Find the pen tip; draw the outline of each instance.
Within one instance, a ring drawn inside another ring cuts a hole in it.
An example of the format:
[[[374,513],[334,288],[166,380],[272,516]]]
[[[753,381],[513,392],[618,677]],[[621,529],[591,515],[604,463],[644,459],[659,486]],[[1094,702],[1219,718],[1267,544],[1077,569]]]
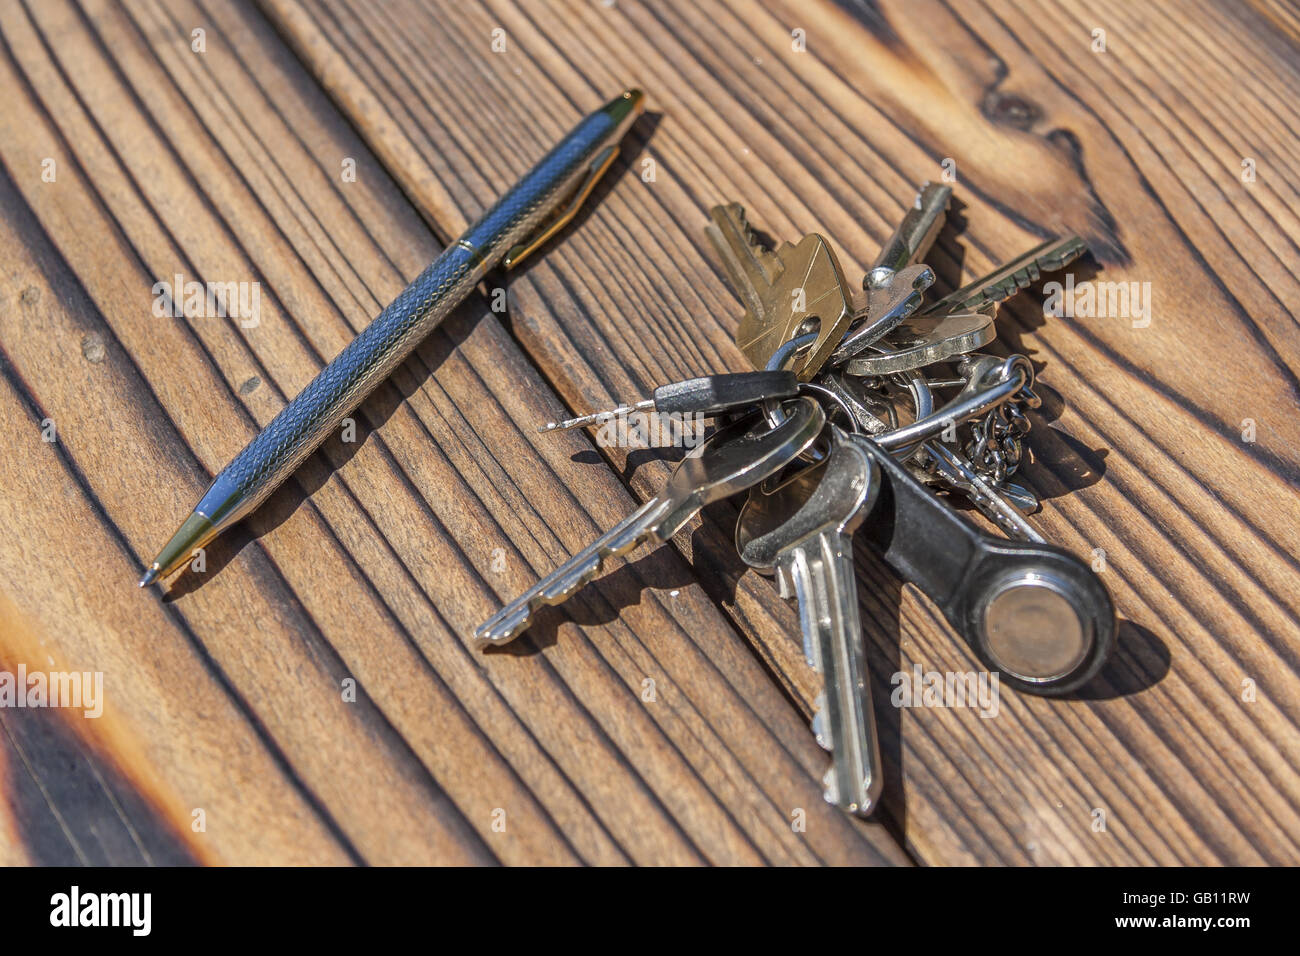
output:
[[[602,110],[611,121],[616,125],[615,134],[615,139],[620,138],[624,135],[636,119],[643,113],[645,108],[644,95],[639,89],[625,89],[621,94],[606,104]]]
[[[151,584],[157,579],[160,569],[159,565],[155,563],[146,571],[139,581],[138,586],[143,588]]]

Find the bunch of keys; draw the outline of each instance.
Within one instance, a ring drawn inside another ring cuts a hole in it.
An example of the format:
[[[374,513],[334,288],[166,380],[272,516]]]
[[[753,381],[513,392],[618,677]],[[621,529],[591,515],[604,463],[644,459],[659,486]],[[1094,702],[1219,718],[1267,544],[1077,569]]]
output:
[[[850,288],[829,242],[814,233],[770,251],[757,243],[739,204],[714,207],[708,231],[746,313],[735,338],[756,371],[698,378],[660,387],[650,399],[543,427],[551,431],[599,424],[616,415],[652,411],[726,417],[725,423],[680,462],[663,491],[480,626],[473,635],[479,645],[502,645],[524,631],[538,606],[560,603],[597,574],[605,559],[668,540],[711,501],[747,492],[736,530],[737,553],[751,567],[775,577],[783,597],[796,599],[806,661],[823,678],[812,729],[832,760],[824,781],[826,800],[862,817],[872,812],[881,789],[881,762],[867,676],[851,540],[858,530],[887,564],[930,599],[986,666],[1018,690],[1038,694],[1066,693],[1092,678],[1113,648],[1116,623],[1112,598],[1095,573],[1077,556],[1047,543],[1024,516],[1038,508],[1032,493],[1009,480],[1022,464],[1027,410],[1037,407],[1032,366],[1024,356],[999,357],[977,351],[994,339],[997,306],[1045,273],[1062,268],[1087,250],[1079,237],[1049,241],[930,305],[924,302],[934,272],[922,262],[945,220],[950,187],[926,184],[856,292]],[[963,496],[1006,536],[983,532],[948,504],[952,495]]]

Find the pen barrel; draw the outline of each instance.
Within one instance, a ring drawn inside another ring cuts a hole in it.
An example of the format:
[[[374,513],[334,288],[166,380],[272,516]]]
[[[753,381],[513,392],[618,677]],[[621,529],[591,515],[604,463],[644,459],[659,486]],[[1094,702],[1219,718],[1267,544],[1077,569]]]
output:
[[[276,416],[213,481],[195,509],[220,529],[229,526],[257,507],[421,341],[468,294],[490,268],[549,217],[582,180],[593,161],[620,131],[616,119],[599,111],[586,118],[455,243],[451,245],[387,307]]]
[[[225,526],[236,521],[261,504],[288,475],[327,438],[340,423],[470,291],[485,272],[481,259],[468,249],[455,244],[447,249],[341,352],[218,474],[195,509],[217,525]]]

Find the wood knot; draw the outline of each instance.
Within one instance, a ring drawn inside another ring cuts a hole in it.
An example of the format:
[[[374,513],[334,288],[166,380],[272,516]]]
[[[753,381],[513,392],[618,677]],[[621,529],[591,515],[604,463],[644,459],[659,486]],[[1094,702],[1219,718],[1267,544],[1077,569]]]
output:
[[[986,118],[994,123],[1026,131],[1031,129],[1042,117],[1042,110],[1035,104],[1018,95],[992,90],[985,97],[981,111]]]
[[[99,364],[104,360],[106,352],[104,340],[97,332],[85,333],[81,340],[82,357],[93,364]]]

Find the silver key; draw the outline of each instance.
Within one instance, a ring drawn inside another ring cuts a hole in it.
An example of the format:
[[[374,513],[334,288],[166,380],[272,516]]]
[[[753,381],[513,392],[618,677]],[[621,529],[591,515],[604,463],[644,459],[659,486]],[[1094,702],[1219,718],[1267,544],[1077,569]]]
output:
[[[958,356],[981,347],[996,338],[996,327],[991,312],[947,313],[927,313],[907,319],[880,342],[880,350],[868,346],[868,351],[848,360],[842,367],[849,374],[863,376],[878,376],[911,371],[932,364],[951,360]]]
[[[824,464],[810,469],[769,496],[752,491],[737,524],[737,546],[746,563],[761,570],[776,570],[783,595],[797,597],[805,657],[824,680],[812,727],[820,744],[832,753],[832,765],[824,779],[826,800],[862,817],[873,809],[882,785],[880,753],[868,685],[851,538],[873,506],[880,484],[878,466],[860,446],[842,441],[836,428],[836,443]]]
[[[505,644],[527,628],[534,611],[544,605],[561,603],[597,574],[607,558],[624,555],[642,543],[661,544],[679,532],[704,506],[746,489],[786,466],[814,442],[825,424],[825,414],[814,398],[798,397],[785,405],[786,418],[774,428],[750,418],[722,429],[680,462],[664,490],[477,628],[473,639],[478,646]]]
[[[863,289],[866,295],[866,318],[848,333],[827,361],[830,366],[838,366],[891,331],[920,307],[924,292],[934,282],[934,273],[929,267],[921,264],[943,226],[951,196],[951,187],[925,182],[894,233],[882,248],[873,266],[863,279]]]
[[[1088,249],[1086,242],[1077,236],[1047,241],[982,277],[971,282],[940,300],[924,311],[922,315],[936,315],[948,313],[968,313],[996,305],[1037,281],[1044,272],[1050,273],[1059,270],[1083,255]]]
[[[999,493],[1019,511],[1023,514],[1031,514],[1037,511],[1041,506],[1038,496],[1030,490],[1021,485],[1007,481],[1004,481],[997,489]]]
[[[931,183],[925,183],[894,233],[882,248],[872,268],[863,279],[864,289],[882,288],[891,283],[896,273],[923,260],[944,225],[952,191],[950,186]]]
[[[934,460],[938,476],[944,484],[966,496],[971,503],[1010,537],[1045,544],[1045,540],[1028,522],[1016,507],[989,482],[979,475],[964,456],[939,441],[926,442],[924,447]]]
[[[933,284],[935,277],[931,267],[924,265],[911,265],[890,274],[890,279],[883,286],[866,288],[867,305],[864,319],[846,334],[827,361],[827,365],[833,367],[841,364],[893,331],[919,308],[923,300],[923,292]]]

